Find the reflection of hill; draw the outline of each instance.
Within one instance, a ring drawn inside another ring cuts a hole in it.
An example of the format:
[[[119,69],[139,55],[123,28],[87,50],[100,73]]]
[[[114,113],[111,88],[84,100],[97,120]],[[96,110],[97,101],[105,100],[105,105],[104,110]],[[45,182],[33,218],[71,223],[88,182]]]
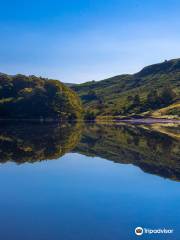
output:
[[[150,129],[144,128],[140,126],[132,126],[122,125],[118,126],[92,125],[86,128],[82,137],[81,142],[77,146],[75,150],[76,151],[89,156],[98,156],[115,162],[129,164],[133,164],[138,166],[146,172],[152,173],[161,176],[173,179],[180,180],[180,154],[179,156],[180,143],[177,139],[172,137],[172,134],[168,135],[168,128],[166,125],[166,134]],[[170,134],[172,131],[170,128]]]
[[[60,157],[74,148],[78,142],[80,138],[80,128],[76,125],[68,125],[48,124],[29,124],[31,123],[23,124],[16,124],[15,125],[11,124],[1,125],[0,130],[0,162],[14,161],[18,163],[29,162],[34,162],[43,160],[48,159],[56,159]]]
[[[168,123],[160,124],[162,123],[157,123],[152,125],[146,126],[150,129],[160,132],[169,136],[178,140],[179,138],[180,140],[180,129],[179,125],[180,127],[179,123]]]
[[[120,125],[89,125],[83,128],[83,133],[81,137],[81,126],[77,124],[73,125],[43,124],[22,123],[20,124],[1,124],[0,129],[0,164],[9,161],[13,161],[18,163],[33,162],[49,159],[56,159],[71,151],[80,153],[89,156],[98,156],[118,163],[133,164],[141,168],[143,171],[176,180],[180,180],[180,155],[179,151],[180,147],[179,134],[179,130],[178,126],[165,125],[161,126],[160,124],[154,125],[137,126],[124,124]]]

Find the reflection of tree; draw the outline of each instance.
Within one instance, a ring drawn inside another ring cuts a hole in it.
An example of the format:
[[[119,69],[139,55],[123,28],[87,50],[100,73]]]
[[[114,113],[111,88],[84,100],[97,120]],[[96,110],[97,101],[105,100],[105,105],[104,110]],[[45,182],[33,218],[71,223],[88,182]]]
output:
[[[117,126],[100,125],[94,124],[83,127],[83,133],[81,136],[82,126],[77,124],[75,125],[42,124],[23,123],[25,124],[1,124],[0,131],[0,162],[14,161],[18,163],[33,162],[49,159],[56,159],[71,151],[80,153],[89,156],[98,156],[118,163],[131,164],[138,166],[144,171],[168,178],[180,180],[180,154],[179,156],[180,143],[178,140],[178,130],[172,127],[170,129],[158,126],[151,128],[146,126],[121,125]]]
[[[166,134],[150,129],[146,126],[147,127],[142,126],[122,125],[118,126],[98,125],[92,125],[87,127],[82,135],[81,142],[77,146],[75,150],[76,151],[89,156],[98,156],[116,162],[128,164],[130,163],[138,166],[145,171],[151,173],[170,178],[180,180],[180,154],[179,156],[180,143],[177,139],[168,134],[168,129]],[[93,146],[92,141],[94,144]]]
[[[27,123],[25,124],[5,124],[1,125],[0,130],[0,162],[14,161],[18,163],[29,162],[34,162],[49,159],[56,159],[60,157],[74,148],[78,142],[80,138],[81,133],[81,129],[79,125],[68,125],[48,124],[33,124]]]

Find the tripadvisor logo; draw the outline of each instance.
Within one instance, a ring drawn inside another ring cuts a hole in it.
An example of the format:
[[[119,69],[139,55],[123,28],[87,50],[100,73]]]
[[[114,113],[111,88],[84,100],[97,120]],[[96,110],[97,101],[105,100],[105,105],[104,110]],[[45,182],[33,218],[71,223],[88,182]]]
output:
[[[143,234],[172,234],[174,230],[172,229],[161,228],[157,229],[153,229],[138,227],[135,228],[135,233],[137,236],[141,236]]]
[[[135,230],[135,234],[139,236],[143,234],[143,228],[141,227],[136,227]]]

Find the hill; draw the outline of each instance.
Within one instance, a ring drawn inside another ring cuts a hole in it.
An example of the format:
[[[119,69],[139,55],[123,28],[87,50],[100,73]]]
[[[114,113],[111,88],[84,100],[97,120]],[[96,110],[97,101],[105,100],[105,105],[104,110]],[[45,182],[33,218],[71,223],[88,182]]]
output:
[[[139,72],[135,74],[131,74],[121,75],[110,78],[100,81],[94,81],[88,82],[81,84],[71,85],[71,87],[80,97],[87,112],[87,116],[90,118],[94,116],[131,116],[135,114],[147,113],[151,115],[153,111],[169,106],[170,104],[179,103],[180,85],[180,59],[174,59],[169,61],[165,61],[162,63],[152,65],[144,68]],[[176,115],[179,115],[179,111],[180,110],[176,111]]]
[[[0,76],[0,119],[21,119],[50,120],[55,119],[59,121],[69,121],[77,119],[81,116],[82,110],[80,100],[76,93],[66,86],[60,82],[56,80],[47,79],[39,77],[31,76],[18,75],[12,76],[1,73]]]

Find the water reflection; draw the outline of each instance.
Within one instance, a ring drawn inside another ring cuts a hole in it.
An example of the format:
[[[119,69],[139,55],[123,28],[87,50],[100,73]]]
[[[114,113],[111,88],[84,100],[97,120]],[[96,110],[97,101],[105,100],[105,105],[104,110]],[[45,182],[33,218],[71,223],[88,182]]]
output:
[[[0,162],[3,163],[9,161],[14,161],[17,163],[31,162],[32,163],[37,161],[55,159],[59,158],[66,153],[70,151],[76,146],[80,139],[81,131],[80,133],[81,128],[77,125],[69,125],[47,124],[20,123],[18,124],[1,124],[0,131]]]
[[[157,124],[149,125],[142,126],[144,125],[132,125],[123,124],[114,126],[104,125],[94,125],[86,127],[84,131],[82,136],[81,141],[76,148],[75,151],[84,154],[88,156],[98,156],[119,163],[129,164],[133,164],[139,167],[144,171],[149,173],[156,174],[163,177],[170,178],[176,180],[180,180],[180,142],[179,125]]]
[[[88,156],[96,156],[119,163],[128,164],[133,164],[139,167],[144,171],[148,173],[156,174],[160,176],[176,180],[180,180],[180,155],[179,151],[180,147],[180,136],[179,125],[173,124],[134,125],[121,124],[119,125],[89,125],[83,126],[79,124],[73,125],[43,124],[1,124],[0,131],[0,162],[14,161],[18,163],[33,162],[49,159],[55,159],[59,158],[68,152],[76,152]]]

